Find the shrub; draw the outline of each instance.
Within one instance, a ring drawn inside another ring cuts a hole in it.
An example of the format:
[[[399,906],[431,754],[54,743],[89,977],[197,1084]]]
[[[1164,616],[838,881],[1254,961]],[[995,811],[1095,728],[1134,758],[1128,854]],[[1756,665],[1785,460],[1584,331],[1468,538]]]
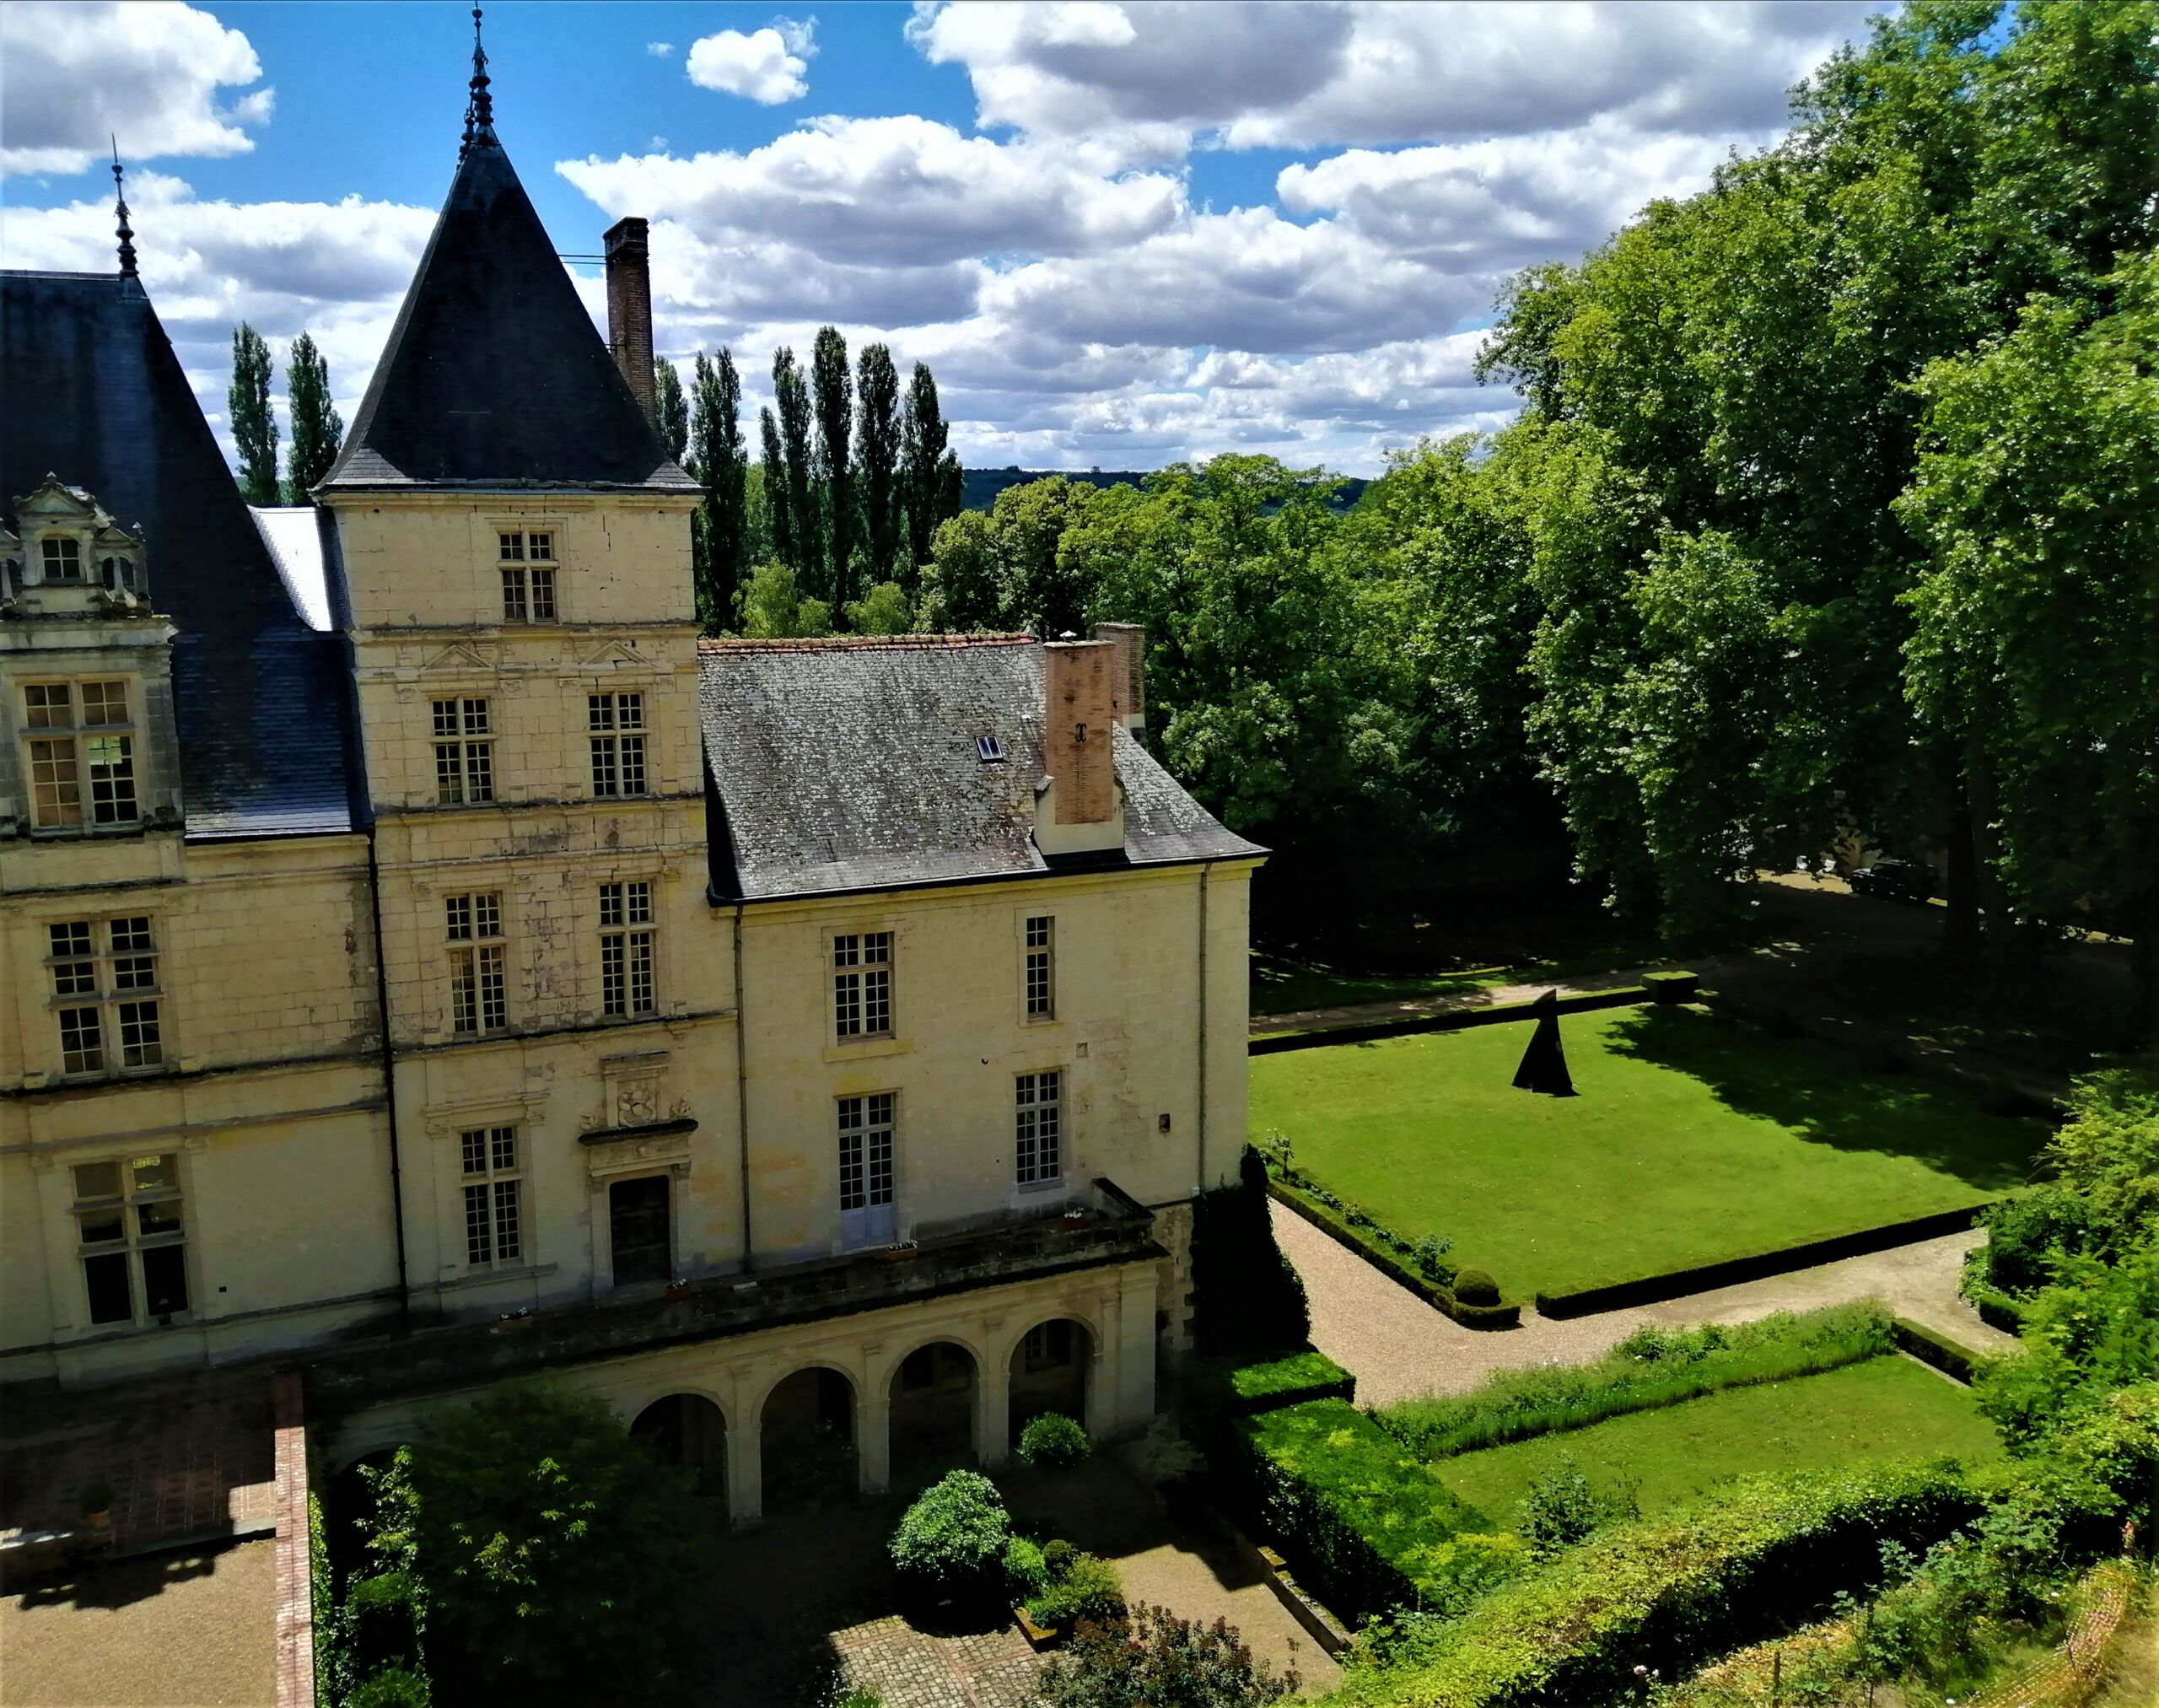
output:
[[[1825,1371],[1887,1353],[1895,1348],[1889,1318],[1877,1306],[1865,1302],[1798,1315],[1778,1313],[1748,1324],[1686,1330],[1645,1327],[1595,1363],[1502,1372],[1469,1394],[1405,1401],[1374,1414],[1377,1423],[1426,1460],[1587,1425],[1623,1414],[1674,1404],[1725,1388]]]
[[[1037,1468],[1053,1470],[1070,1468],[1085,1461],[1092,1447],[1083,1426],[1073,1419],[1059,1413],[1045,1413],[1030,1420],[1023,1430],[1016,1452],[1024,1463]]]
[[[2054,1263],[2063,1255],[2079,1255],[2090,1249],[2097,1234],[2092,1208],[2081,1196],[2065,1186],[2057,1185],[2034,1190],[1989,1207],[1981,1218],[1989,1238],[1972,1254],[1971,1270],[1976,1280],[2011,1296],[2029,1295],[2052,1280]]]
[[[1123,1617],[1128,1605],[1121,1576],[1112,1565],[1089,1553],[1074,1551],[1060,1573],[1054,1575],[1045,1589],[1027,1603],[1030,1616],[1041,1624],[1070,1630],[1084,1623],[1101,1624]]]
[[[1176,1618],[1166,1608],[1143,1605],[1127,1621],[1082,1630],[1070,1651],[1052,1661],[1038,1679],[1036,1699],[1047,1708],[1267,1708],[1297,1690],[1301,1682],[1294,1670],[1279,1676],[1254,1657],[1236,1631],[1220,1619],[1206,1626]]]
[[[1458,1301],[1467,1305],[1489,1307],[1500,1304],[1500,1294],[1496,1280],[1487,1272],[1478,1269],[1467,1269],[1458,1272],[1452,1290]]]
[[[977,1473],[961,1470],[951,1472],[922,1494],[904,1514],[889,1542],[889,1554],[903,1585],[916,1596],[931,1600],[947,1597],[970,1603],[987,1601],[1002,1591],[1004,1551],[1011,1538],[1010,1517],[1001,1496],[988,1479]]]
[[[1046,1571],[1049,1578],[1061,1577],[1065,1574],[1078,1551],[1074,1544],[1067,1539],[1058,1537],[1043,1544],[1042,1554]]]
[[[1457,1498],[1432,1472],[1346,1402],[1331,1398],[1279,1409],[1236,1421],[1225,1431],[1219,1468],[1230,1490],[1337,1613],[1356,1620],[1399,1604],[1453,1601],[1470,1562],[1449,1546],[1459,1535],[1490,1528],[1483,1516]],[[1477,1556],[1474,1575],[1486,1580],[1498,1569],[1489,1552]]]
[[[1044,1548],[1025,1537],[1014,1536],[1007,1541],[1001,1560],[1007,1594],[1014,1599],[1024,1603],[1042,1593],[1051,1580]]]
[[[1257,1151],[1247,1146],[1242,1154],[1238,1184],[1203,1193],[1193,1206],[1193,1256],[1195,1334],[1203,1353],[1241,1353],[1303,1344],[1309,1335],[1309,1308],[1301,1280],[1275,1243],[1269,1212],[1265,1164]]]
[[[1419,1270],[1429,1279],[1443,1285],[1451,1285],[1456,1279],[1457,1272],[1455,1266],[1446,1261],[1447,1253],[1451,1250],[1452,1240],[1436,1235],[1426,1235],[1417,1240],[1412,1248],[1411,1256]]]
[[[1534,1482],[1518,1506],[1516,1529],[1539,1559],[1550,1559],[1565,1548],[1579,1543],[1609,1522],[1639,1517],[1639,1502],[1630,1487],[1610,1496],[1597,1492],[1569,1456]]]

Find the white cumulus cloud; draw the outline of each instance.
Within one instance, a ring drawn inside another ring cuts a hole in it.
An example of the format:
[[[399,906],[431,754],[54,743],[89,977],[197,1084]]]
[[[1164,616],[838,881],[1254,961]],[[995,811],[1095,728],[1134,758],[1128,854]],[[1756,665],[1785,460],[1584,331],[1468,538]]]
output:
[[[173,3],[86,3],[86,0],[9,0],[0,7],[0,170],[11,174],[79,171],[108,156],[113,136],[127,161],[180,155],[211,156],[245,153],[256,145],[243,127],[264,123],[271,117],[274,93],[267,88],[245,95],[229,109],[218,106],[219,89],[256,84],[263,70],[246,35],[188,5]]]
[[[655,57],[669,57],[675,52],[675,44],[665,41],[650,41],[646,46],[646,53]]]
[[[807,93],[807,61],[815,55],[814,19],[800,22],[782,19],[748,35],[730,29],[697,40],[690,49],[686,68],[691,81],[704,88],[742,96],[763,105],[775,105],[798,99]]]

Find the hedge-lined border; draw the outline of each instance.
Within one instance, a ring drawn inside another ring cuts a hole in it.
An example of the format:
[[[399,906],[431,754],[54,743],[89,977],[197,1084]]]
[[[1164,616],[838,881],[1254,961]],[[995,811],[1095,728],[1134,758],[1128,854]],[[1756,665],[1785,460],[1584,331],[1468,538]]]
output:
[[[1967,1285],[1965,1294],[1982,1321],[1989,1326],[2013,1335],[2021,1334],[2023,1324],[2023,1307],[2020,1301],[2009,1294],[1984,1285]]]
[[[1244,1417],[1323,1398],[1339,1398],[1354,1403],[1356,1377],[1316,1350],[1310,1348],[1265,1359],[1193,1358],[1178,1372],[1181,1406],[1214,1418]],[[1308,1355],[1324,1361],[1335,1373],[1329,1378],[1252,1395],[1240,1394],[1235,1387],[1238,1371],[1284,1362]]]
[[[1519,1327],[1521,1307],[1516,1302],[1482,1307],[1457,1301],[1451,1291],[1403,1263],[1393,1253],[1363,1237],[1358,1230],[1269,1169],[1268,1190],[1271,1197],[1463,1327],[1478,1329],[1502,1329]]]
[[[1882,1251],[1972,1228],[1995,1200],[1988,1200],[1890,1224],[1618,1283],[1554,1294],[1538,1292],[1534,1298],[1539,1312],[1548,1317],[1569,1317],[1658,1302]]]
[[[1968,1387],[1995,1361],[1991,1356],[1961,1344],[1937,1330],[1898,1315],[1892,1318],[1891,1331],[1900,1350]]]
[[[1365,1022],[1261,1035],[1248,1040],[1248,1054],[1259,1055],[1516,1022],[1536,1017],[1537,999],[1381,1021]],[[1686,1002],[1695,999],[1699,975],[1686,973],[1654,975],[1642,984],[1559,998],[1556,1010],[1564,1015],[1652,1003]]]

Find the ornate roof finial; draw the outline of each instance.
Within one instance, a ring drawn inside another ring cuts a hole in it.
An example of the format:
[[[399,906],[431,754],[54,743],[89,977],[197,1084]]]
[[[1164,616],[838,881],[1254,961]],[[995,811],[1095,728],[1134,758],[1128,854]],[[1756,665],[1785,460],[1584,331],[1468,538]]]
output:
[[[137,254],[132,240],[133,234],[128,222],[129,212],[125,200],[123,169],[117,156],[116,136],[112,137],[113,159],[112,172],[116,180],[119,272],[122,277],[132,278],[137,277]]]
[[[481,40],[482,8],[476,4],[472,9],[475,35],[473,53],[473,71],[460,152],[460,160],[476,139],[493,142],[492,100],[486,67],[487,61]]]

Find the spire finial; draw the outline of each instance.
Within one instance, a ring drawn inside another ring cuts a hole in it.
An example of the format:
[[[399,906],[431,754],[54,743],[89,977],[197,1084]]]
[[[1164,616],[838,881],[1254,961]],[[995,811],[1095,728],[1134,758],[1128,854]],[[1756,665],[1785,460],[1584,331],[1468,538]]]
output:
[[[123,169],[117,154],[116,136],[111,137],[113,154],[112,171],[116,185],[119,271],[121,277],[137,277],[137,255],[132,240],[133,234],[129,224],[129,212],[124,197],[124,178]]]
[[[492,100],[486,67],[488,62],[481,40],[482,8],[476,4],[471,13],[474,24],[473,70],[460,159],[478,138],[493,142]]]

